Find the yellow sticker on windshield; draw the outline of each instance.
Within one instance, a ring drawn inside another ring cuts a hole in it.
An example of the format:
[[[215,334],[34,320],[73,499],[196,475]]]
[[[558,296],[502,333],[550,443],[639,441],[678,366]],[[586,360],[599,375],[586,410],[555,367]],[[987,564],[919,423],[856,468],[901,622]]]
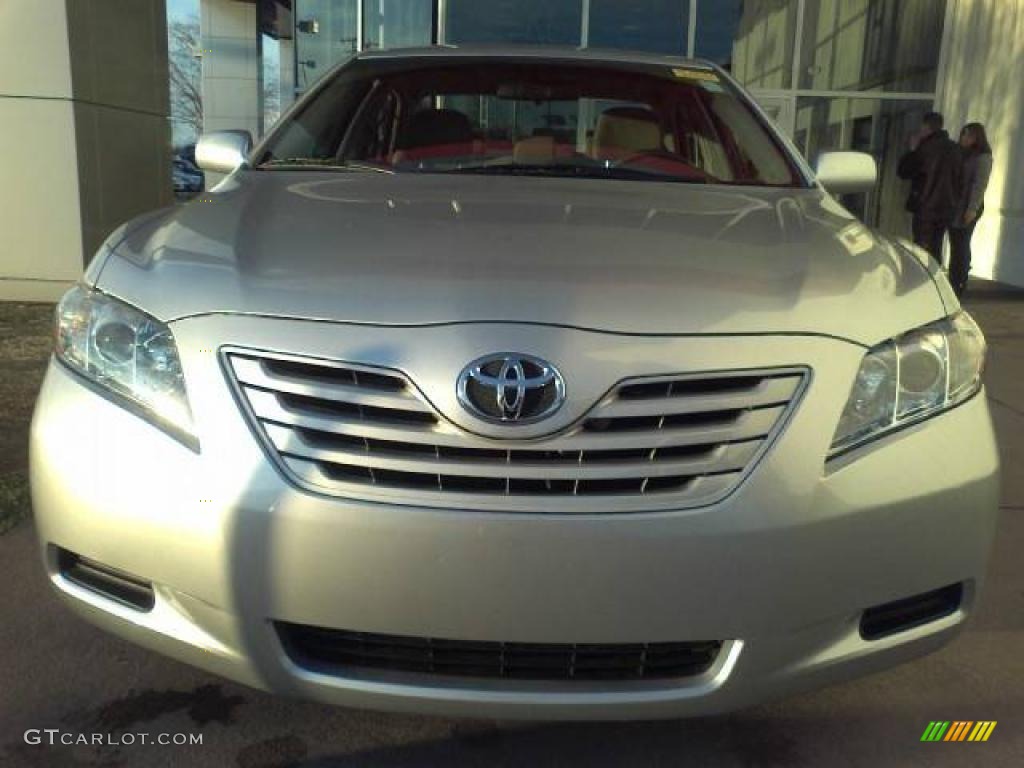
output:
[[[702,69],[682,68],[672,68],[672,73],[676,78],[701,81],[706,82],[718,82],[719,78],[714,71]]]

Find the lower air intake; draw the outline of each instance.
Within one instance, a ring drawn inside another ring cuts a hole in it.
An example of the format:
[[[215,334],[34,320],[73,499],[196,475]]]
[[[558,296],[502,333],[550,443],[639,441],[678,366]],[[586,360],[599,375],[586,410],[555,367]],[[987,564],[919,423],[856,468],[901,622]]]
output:
[[[154,592],[151,583],[119,570],[82,557],[67,550],[61,549],[58,552],[58,568],[62,577],[75,584],[128,607],[141,611],[151,611],[155,603]]]
[[[933,591],[873,607],[865,611],[860,621],[860,635],[867,640],[875,640],[914,628],[948,616],[955,612],[961,604],[963,593],[963,586],[959,583]]]
[[[511,642],[446,640],[434,638],[373,634],[278,622],[276,627],[288,654],[301,666],[323,668],[339,674],[362,669],[388,670],[447,676],[528,680],[620,680],[675,679],[701,675],[712,666],[722,647],[720,641],[613,644],[554,644]]]

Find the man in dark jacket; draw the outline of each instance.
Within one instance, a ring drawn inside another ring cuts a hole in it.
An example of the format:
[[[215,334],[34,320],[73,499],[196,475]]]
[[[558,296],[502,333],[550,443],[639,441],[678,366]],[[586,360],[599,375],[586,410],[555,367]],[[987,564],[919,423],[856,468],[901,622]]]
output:
[[[910,140],[910,150],[900,159],[897,171],[900,178],[910,180],[911,188],[906,207],[913,215],[912,225],[914,242],[926,250],[941,264],[943,238],[954,220],[962,193],[962,159],[958,146],[943,128],[943,117],[940,113],[930,112],[924,116],[921,128]]]

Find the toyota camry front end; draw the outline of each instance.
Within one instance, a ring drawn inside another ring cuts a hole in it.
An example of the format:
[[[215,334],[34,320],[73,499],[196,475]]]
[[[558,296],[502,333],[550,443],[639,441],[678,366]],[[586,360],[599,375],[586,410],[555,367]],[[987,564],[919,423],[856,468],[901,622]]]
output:
[[[714,713],[878,670],[935,650],[954,636],[976,604],[996,523],[999,464],[982,385],[985,339],[924,253],[863,227],[837,202],[726,74],[696,61],[580,52],[447,49],[361,55],[322,80],[220,185],[196,202],[131,221],[112,235],[56,312],[55,350],[32,424],[31,479],[42,552],[53,587],[83,616],[138,643],[254,687],[348,706],[520,718],[654,718]],[[200,146],[209,168],[230,170],[230,135]],[[837,189],[856,181],[855,158],[835,158]]]

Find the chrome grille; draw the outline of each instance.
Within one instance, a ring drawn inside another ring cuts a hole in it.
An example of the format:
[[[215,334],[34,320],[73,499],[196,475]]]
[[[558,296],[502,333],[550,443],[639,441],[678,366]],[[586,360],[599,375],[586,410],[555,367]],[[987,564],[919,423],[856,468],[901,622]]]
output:
[[[496,440],[471,434],[444,420],[401,373],[351,364],[239,351],[226,352],[226,359],[250,419],[280,467],[296,484],[314,491],[348,497],[422,505],[507,511],[607,512],[678,508],[712,503],[733,489],[767,446],[800,391],[805,374],[802,369],[655,377],[623,381],[595,405],[582,420],[560,434],[532,440]]]

